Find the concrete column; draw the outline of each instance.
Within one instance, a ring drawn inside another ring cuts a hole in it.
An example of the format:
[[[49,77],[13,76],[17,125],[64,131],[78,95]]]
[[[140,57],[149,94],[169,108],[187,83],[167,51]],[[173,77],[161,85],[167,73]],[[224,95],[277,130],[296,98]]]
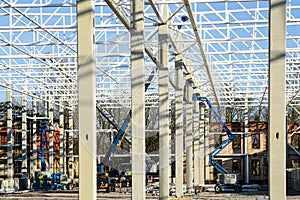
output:
[[[204,114],[204,123],[205,127],[204,132],[204,136],[205,154],[205,180],[210,180],[210,173],[209,156],[210,152],[209,143],[210,142],[209,139],[209,109],[207,105],[205,103]]]
[[[27,113],[27,104],[26,95],[24,94],[22,94],[22,127],[22,172],[29,172],[27,168],[27,135],[27,119],[26,121]]]
[[[200,160],[200,171],[199,178],[200,176],[199,183],[200,185],[204,185],[205,183],[205,136],[204,138],[205,132],[205,123],[204,112],[204,108],[205,104],[201,102],[200,105],[200,125],[199,129],[200,135],[199,142]]]
[[[49,111],[50,130],[49,135],[49,170],[50,172],[54,172],[54,137],[53,132],[54,126],[53,128],[54,123],[54,119],[53,104],[51,100],[50,100],[48,109]]]
[[[286,0],[270,0],[269,17],[269,134],[268,132],[269,150],[269,198],[273,200],[286,200],[286,91],[285,93],[286,85],[285,51],[286,47]]]
[[[193,103],[192,98],[193,90],[189,83],[186,84],[187,93],[186,97],[187,101],[186,106],[186,182],[187,192],[188,194],[192,194],[193,184]]]
[[[13,120],[12,111],[12,92],[10,88],[7,88],[6,94],[7,108],[7,176],[8,184],[9,188],[13,188],[13,178],[14,174],[13,155],[13,142],[12,123],[12,118]]]
[[[73,126],[74,126],[73,121],[73,110],[70,109],[69,112],[69,130],[68,135],[69,133],[68,140],[69,144],[68,151],[69,152],[68,157],[69,155],[68,159],[68,163],[70,168],[69,173],[69,178],[73,179],[74,177],[74,158],[73,151],[74,147],[73,136],[74,138],[73,129],[74,129]]]
[[[168,95],[169,97],[168,86],[169,82],[168,63],[168,27],[167,22],[159,25],[158,32],[159,30],[159,59],[160,63],[159,68],[159,175],[160,195],[159,199],[164,200],[169,199],[169,162],[170,158],[169,141],[170,141],[169,137],[170,133],[169,126],[169,100]],[[167,19],[168,15],[168,8],[167,4],[162,4],[164,5],[160,5],[160,11],[163,19]]]
[[[131,25],[130,29],[131,37],[131,94],[132,101],[131,103],[132,117],[132,200],[141,200],[145,199],[145,193],[146,183],[145,178],[146,174],[145,155],[145,79],[144,44],[144,1],[133,0],[135,1],[131,1]]]
[[[59,106],[59,126],[60,142],[60,172],[66,173],[65,168],[65,138],[64,121],[64,108],[61,106]]]
[[[94,0],[80,0],[77,1],[78,49],[78,94],[79,128],[79,200],[96,200],[96,127],[96,77],[94,55]]]
[[[199,101],[194,101],[194,111],[193,115],[194,131],[194,154],[193,152],[194,158],[194,185],[199,185],[200,183],[200,139],[200,129],[199,124],[200,126],[199,107]]]
[[[32,107],[33,111],[33,119],[32,121],[33,125],[32,123],[33,133],[33,150],[32,148],[33,154],[33,158],[32,156],[33,162],[32,160],[33,165],[32,172],[33,174],[38,170],[37,165],[37,119],[36,121],[37,113],[37,101],[35,97],[33,97],[33,102],[31,103],[33,103]]]
[[[245,106],[244,115],[244,145],[245,143],[244,147],[245,159],[245,165],[244,163],[245,168],[244,173],[245,171],[244,179],[245,177],[245,183],[249,183],[249,159],[248,150],[248,146],[249,138],[248,140],[249,124],[249,120],[248,105]]]
[[[176,164],[175,173],[176,181],[175,179],[176,189],[176,197],[181,198],[183,195],[183,144],[184,140],[183,135],[183,72],[182,68],[183,64],[182,55],[176,55],[175,58],[176,81],[176,88],[175,95],[176,100],[175,104],[176,128],[175,149],[175,166]]]

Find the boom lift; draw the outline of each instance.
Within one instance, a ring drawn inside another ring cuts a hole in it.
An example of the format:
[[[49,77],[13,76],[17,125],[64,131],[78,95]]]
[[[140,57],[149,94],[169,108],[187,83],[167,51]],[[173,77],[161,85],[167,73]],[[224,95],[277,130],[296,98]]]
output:
[[[111,165],[111,159],[117,147],[120,147],[122,142],[125,139],[131,146],[131,142],[126,138],[126,134],[129,129],[131,125],[131,112],[129,112],[124,122],[120,128],[119,126],[115,119],[105,110],[99,105],[97,105],[97,108],[100,113],[111,123],[118,132],[112,143],[109,148],[103,160],[103,163],[107,165]]]
[[[99,165],[98,163],[97,169],[104,168],[111,166],[111,161],[113,157],[114,153],[117,148],[121,146],[121,145],[124,140],[125,140],[130,146],[131,144],[130,140],[126,137],[126,135],[131,126],[131,112],[130,110],[124,121],[121,127],[119,125],[115,119],[104,109],[99,105],[95,106],[99,112],[108,120],[117,131],[117,135],[116,135],[107,152],[103,160]],[[117,178],[116,173],[107,169],[105,173],[101,170],[97,170],[97,189],[105,189],[107,193],[108,192],[113,191],[115,190],[116,176]],[[154,163],[154,162],[146,153],[146,172],[150,172],[151,168]],[[127,173],[126,178],[127,182],[131,185],[131,173]]]
[[[131,109],[128,113],[121,127],[119,127],[117,122],[115,121],[111,115],[98,105],[97,108],[106,119],[116,128],[118,132],[111,145],[103,160],[103,164],[109,165],[113,156],[114,153],[117,147],[119,147],[124,139],[131,145],[131,142],[126,138],[126,134],[129,129],[131,125]],[[145,90],[146,92],[149,87],[151,83],[151,82],[155,76],[154,76],[156,69],[154,69],[151,73],[151,74],[148,78],[145,83]],[[146,154],[146,172],[150,171],[151,168],[154,163],[154,162],[150,157],[150,156]],[[157,60],[154,60],[155,63],[158,64]]]
[[[115,119],[106,111],[99,105],[97,105],[97,108],[100,113],[111,123],[118,132],[112,143],[109,148],[103,160],[103,163],[107,165],[111,165],[111,160],[115,151],[117,147],[120,147],[123,140],[127,141],[131,146],[131,142],[127,139],[126,135],[128,131],[131,126],[131,110],[130,110],[123,123],[121,127],[119,127],[119,126]],[[146,154],[146,172],[149,172],[154,162],[150,157],[150,156]]]
[[[235,138],[235,137],[229,129],[221,118],[220,116],[212,106],[210,102],[206,97],[202,97],[197,95],[196,99],[202,102],[206,102],[210,109],[214,114],[217,119],[225,130],[228,137],[227,139],[223,141],[220,145],[209,154],[209,165],[212,165],[220,174],[218,178],[218,182],[215,186],[215,191],[217,192],[221,192],[224,190],[228,189],[232,189],[236,192],[242,192],[242,188],[240,184],[239,186],[239,181],[238,174],[229,173],[228,171],[217,162],[214,159],[220,151],[221,151],[229,145]]]

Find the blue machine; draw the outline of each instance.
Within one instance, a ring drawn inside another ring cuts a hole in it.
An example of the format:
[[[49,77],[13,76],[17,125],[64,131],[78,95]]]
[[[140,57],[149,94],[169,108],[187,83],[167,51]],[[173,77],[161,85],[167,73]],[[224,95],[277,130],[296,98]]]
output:
[[[209,100],[205,97],[195,96],[196,99],[202,102],[206,102],[210,109],[221,124],[222,126],[225,130],[228,137],[227,139],[223,141],[220,145],[209,154],[209,164],[211,165],[220,173],[218,178],[218,182],[215,187],[215,191],[217,192],[221,192],[224,190],[228,189],[232,189],[236,192],[242,192],[242,188],[240,184],[239,186],[239,181],[238,174],[232,174],[230,173],[223,167],[217,162],[214,159],[217,154],[229,145],[235,138],[235,137],[232,133],[228,128],[225,123],[221,118],[214,108],[212,106]]]
[[[106,111],[99,105],[97,105],[97,108],[100,113],[109,121],[118,132],[110,146],[102,162],[106,165],[110,166],[111,164],[111,160],[115,151],[117,147],[120,147],[123,140],[126,140],[131,146],[131,142],[126,138],[126,135],[128,131],[131,126],[131,110],[130,110],[123,123],[122,126],[119,126],[115,119]],[[154,162],[150,157],[150,156],[146,154],[146,171],[149,172]]]
[[[46,121],[42,121],[40,124],[41,127],[40,127],[42,130],[41,147],[41,171],[46,171],[46,166],[44,152],[45,139],[46,135],[47,122]]]
[[[103,160],[103,163],[107,165],[111,165],[111,159],[117,147],[121,147],[120,146],[124,139],[126,141],[131,145],[131,142],[126,138],[126,134],[131,126],[131,109],[128,113],[122,125],[120,127],[118,124],[109,113],[102,108],[98,105],[97,108],[100,112],[114,127],[118,132],[105,156]],[[146,172],[150,171],[151,168],[154,163],[154,162],[150,157],[150,156],[146,154]],[[154,69],[151,73],[151,74],[146,81],[145,86],[145,90],[146,92],[149,87],[151,82],[155,76],[154,75],[156,70]],[[185,15],[182,19],[183,21],[187,21],[188,19]],[[152,60],[156,63],[158,63],[158,61],[156,60]]]
[[[63,189],[68,189],[72,186],[67,182],[67,175],[64,174],[59,172],[57,173],[51,173],[47,171],[46,170],[45,153],[45,149],[44,149],[46,137],[46,132],[49,131],[47,125],[47,123],[44,119],[40,124],[41,138],[41,172],[36,172],[35,177],[35,181],[32,186],[34,190],[53,190],[60,189],[65,190]]]
[[[118,132],[112,143],[109,148],[103,160],[103,163],[109,166],[110,164],[111,166],[111,159],[117,147],[120,147],[121,144],[124,139],[131,145],[131,142],[126,139],[126,134],[131,125],[131,112],[129,112],[124,122],[121,127],[118,124],[114,118],[104,109],[99,105],[97,105],[97,108],[100,113],[109,121]]]

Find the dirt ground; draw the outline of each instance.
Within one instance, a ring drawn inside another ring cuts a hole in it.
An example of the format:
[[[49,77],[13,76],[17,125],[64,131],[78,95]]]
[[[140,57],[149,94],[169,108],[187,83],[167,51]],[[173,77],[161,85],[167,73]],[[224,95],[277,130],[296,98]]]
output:
[[[190,196],[185,196],[182,198],[175,198],[174,196],[170,196],[170,200],[197,200],[195,199],[204,200],[262,200],[269,199],[267,191],[262,191],[242,192],[238,194],[231,192],[216,193],[211,191],[209,192],[201,192],[196,195]],[[28,192],[16,194],[0,194],[0,199],[3,200],[51,200],[73,200],[78,199],[78,191],[43,191],[39,192]],[[122,191],[121,194],[118,190],[117,192],[109,192],[111,193],[99,192],[97,194],[97,200],[108,200],[115,199],[130,200],[131,196],[130,191],[126,193]],[[287,195],[287,200],[300,200],[300,194],[291,193]],[[147,194],[145,199],[150,200],[159,199],[158,195]]]

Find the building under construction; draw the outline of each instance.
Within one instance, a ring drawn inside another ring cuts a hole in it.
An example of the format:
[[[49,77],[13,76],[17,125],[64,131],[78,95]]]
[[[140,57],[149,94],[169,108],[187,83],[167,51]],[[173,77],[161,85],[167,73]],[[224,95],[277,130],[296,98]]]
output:
[[[54,174],[51,178],[57,188],[60,183],[52,178],[64,173],[79,189],[79,199],[96,199],[98,165],[103,164],[111,170],[131,172],[132,199],[145,199],[146,180],[149,174],[159,177],[159,199],[169,199],[171,184],[176,187],[175,196],[194,195],[197,188],[213,184],[217,193],[231,189],[240,192],[243,185],[258,184],[267,187],[271,199],[286,200],[287,189],[299,191],[300,133],[300,74],[300,13],[300,3],[296,0],[224,0],[74,0],[43,0],[30,2],[22,0],[1,0],[0,5],[0,174],[2,189],[15,189],[18,181],[23,183],[24,176],[40,187],[46,183],[42,175]]]

